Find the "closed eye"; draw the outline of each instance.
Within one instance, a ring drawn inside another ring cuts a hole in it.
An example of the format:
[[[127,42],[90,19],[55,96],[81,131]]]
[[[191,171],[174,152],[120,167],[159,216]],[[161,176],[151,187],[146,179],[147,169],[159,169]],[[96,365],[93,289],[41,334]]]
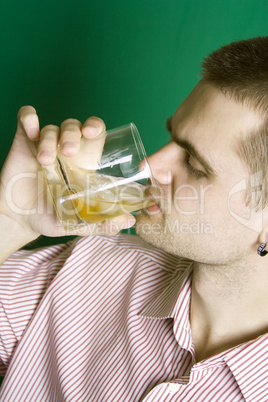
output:
[[[177,145],[185,150],[188,154],[188,158],[185,164],[186,166],[192,174],[199,178],[202,177],[216,177],[217,175],[211,165],[208,161],[199,151],[194,144],[193,144],[186,139],[181,139],[178,135],[173,132],[171,124],[172,118],[168,118],[166,123],[166,127],[168,130],[171,138],[171,142],[175,143]],[[191,156],[202,166],[203,166],[206,173],[204,171],[197,169],[191,164],[189,163],[189,159]]]
[[[190,160],[191,155],[188,153],[186,153],[185,161],[184,163],[187,169],[190,173],[192,175],[196,177],[197,179],[207,177],[206,173],[202,171],[197,169],[191,164],[189,160]]]

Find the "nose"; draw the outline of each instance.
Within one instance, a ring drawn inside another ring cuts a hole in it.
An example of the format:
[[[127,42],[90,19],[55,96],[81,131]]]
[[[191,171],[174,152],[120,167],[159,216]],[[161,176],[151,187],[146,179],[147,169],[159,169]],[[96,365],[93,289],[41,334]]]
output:
[[[153,177],[161,184],[166,185],[171,183],[172,181],[172,168],[173,152],[171,144],[168,144],[155,153],[148,157],[148,161],[152,172]]]

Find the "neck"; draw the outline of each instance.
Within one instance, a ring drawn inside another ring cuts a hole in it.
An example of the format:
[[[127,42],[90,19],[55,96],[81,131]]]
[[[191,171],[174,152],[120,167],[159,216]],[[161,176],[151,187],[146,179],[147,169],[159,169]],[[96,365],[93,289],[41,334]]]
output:
[[[268,331],[268,294],[267,290],[268,276],[267,262],[255,260],[255,255],[253,260],[247,263],[224,266],[207,266],[200,264],[195,264],[193,275],[190,317],[192,333],[196,349],[196,360],[198,361],[212,355],[228,349],[241,343],[251,340]]]

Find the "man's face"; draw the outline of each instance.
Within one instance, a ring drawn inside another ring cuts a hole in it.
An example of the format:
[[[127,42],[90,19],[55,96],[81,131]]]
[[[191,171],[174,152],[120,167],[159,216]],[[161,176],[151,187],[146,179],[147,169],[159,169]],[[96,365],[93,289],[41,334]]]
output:
[[[171,142],[149,158],[153,175],[159,184],[161,189],[160,208],[153,207],[136,215],[137,220],[136,227],[137,234],[152,244],[171,253],[205,263],[223,264],[244,258],[246,253],[256,252],[258,229],[252,227],[252,211],[245,204],[244,180],[250,178],[247,168],[240,158],[237,151],[239,142],[249,132],[258,128],[262,121],[258,113],[246,105],[239,103],[225,95],[211,85],[200,82],[177,110],[170,123]],[[262,216],[256,214],[254,221]]]

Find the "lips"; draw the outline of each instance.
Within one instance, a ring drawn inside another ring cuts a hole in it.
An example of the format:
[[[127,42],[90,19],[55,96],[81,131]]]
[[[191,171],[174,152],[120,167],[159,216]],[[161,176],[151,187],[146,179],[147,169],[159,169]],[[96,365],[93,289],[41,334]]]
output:
[[[147,211],[150,213],[153,213],[162,212],[160,206],[157,204],[152,204],[154,205],[149,205],[151,206],[147,207]]]
[[[152,213],[152,212],[156,213],[161,211],[160,203],[161,199],[161,192],[159,187],[155,186],[153,186],[150,182],[149,185],[146,186],[145,194],[148,199],[153,203],[145,209],[147,210],[147,211]]]

